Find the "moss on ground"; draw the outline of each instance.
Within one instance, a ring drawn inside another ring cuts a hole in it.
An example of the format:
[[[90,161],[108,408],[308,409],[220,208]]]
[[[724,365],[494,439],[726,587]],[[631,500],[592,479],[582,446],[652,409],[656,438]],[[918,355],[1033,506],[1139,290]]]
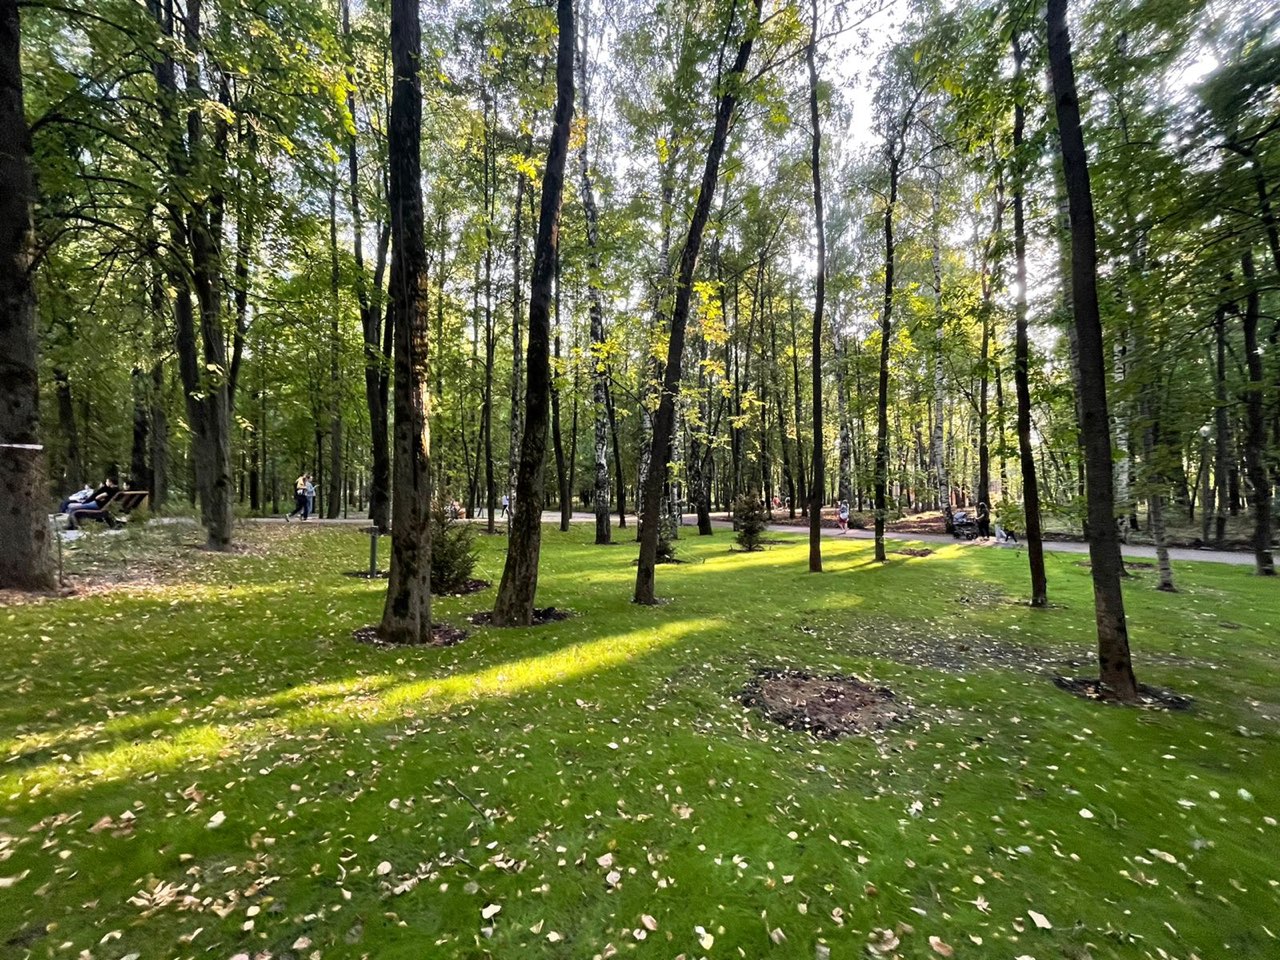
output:
[[[1125,586],[1139,678],[1196,698],[1191,712],[1121,709],[1073,698],[1048,682],[1052,671],[1088,674],[1092,628],[1089,575],[1073,555],[1048,555],[1052,609],[1038,612],[1016,602],[1026,589],[1023,554],[955,545],[874,565],[869,542],[825,541],[826,574],[809,576],[801,538],[752,554],[731,551],[732,533],[681,540],[681,557],[699,562],[659,570],[660,608],[630,605],[634,549],[592,547],[586,525],[565,534],[546,529],[539,603],[573,610],[572,619],[527,631],[475,628],[465,643],[445,649],[382,649],[352,642],[352,631],[377,619],[385,584],[343,576],[366,561],[368,538],[340,528],[245,527],[250,550],[226,558],[182,550],[183,532],[131,533],[100,555],[91,541],[68,557],[73,566],[142,571],[138,585],[0,611],[0,956],[9,957],[444,957],[795,957],[867,955],[1039,958],[1276,957],[1280,952],[1280,654],[1277,588],[1236,566],[1179,564],[1180,594],[1157,594],[1150,570]],[[774,726],[735,698],[754,671],[765,666],[857,675],[912,704],[910,719],[873,736],[821,741]],[[493,591],[439,601],[437,619],[456,624],[492,602]],[[505,540],[483,537],[479,576],[497,581]]]

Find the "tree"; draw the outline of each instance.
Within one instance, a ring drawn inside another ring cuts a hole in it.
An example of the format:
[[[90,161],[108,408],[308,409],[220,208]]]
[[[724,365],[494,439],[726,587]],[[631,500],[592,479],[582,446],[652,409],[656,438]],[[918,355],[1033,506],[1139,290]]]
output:
[[[549,355],[552,288],[559,244],[559,222],[570,133],[574,109],[575,22],[572,0],[557,0],[558,42],[556,64],[556,105],[542,186],[529,304],[524,423],[521,432],[520,454],[515,484],[515,502],[502,578],[494,610],[494,621],[498,626],[526,626],[532,623],[538,576],[551,379]]]
[[[1048,49],[1055,110],[1059,129],[1063,175],[1070,209],[1072,300],[1078,355],[1079,404],[1088,496],[1089,548],[1094,592],[1101,688],[1106,696],[1126,703],[1137,699],[1138,693],[1131,661],[1121,582],[1123,571],[1116,520],[1111,439],[1107,405],[1107,371],[1097,293],[1095,217],[1066,17],[1068,0],[1049,0],[1047,10]]]
[[[31,142],[25,114],[20,55],[20,21],[16,0],[0,0],[0,587],[42,590],[57,586],[49,548],[50,534],[45,507],[45,459],[39,428],[35,295],[32,280],[34,245],[32,214],[34,191],[30,166]]]
[[[394,332],[394,448],[392,553],[387,594],[379,635],[387,642],[407,644],[428,642],[432,637],[431,606],[431,494],[428,359],[428,323],[421,302],[421,287],[426,261],[421,173],[422,88],[421,79],[421,36],[418,0],[392,0],[390,37],[394,75],[389,123],[389,204],[391,219],[390,321]]]
[[[587,278],[590,322],[590,360],[594,433],[592,503],[596,523],[595,540],[596,545],[606,545],[612,542],[611,530],[608,451],[609,433],[607,401],[608,369],[605,356],[606,346],[603,312],[603,297],[600,287],[599,216],[590,169],[589,150],[591,120],[587,68],[590,0],[583,0],[581,19],[581,48],[578,62],[580,94],[584,121],[582,143],[580,149],[580,178],[589,257]]]
[[[666,457],[674,434],[675,418],[675,399],[679,389],[685,334],[690,309],[694,278],[703,235],[708,221],[730,128],[761,16],[763,0],[752,0],[751,11],[730,70],[721,80],[722,90],[718,100],[715,122],[689,228],[681,253],[670,325],[667,356],[658,407],[653,420],[652,451],[662,460],[646,475],[642,491],[640,545],[634,601],[638,603],[656,604],[655,572],[658,550],[661,495],[666,478]]]
[[[814,437],[809,525],[809,572],[822,572],[821,525],[825,486],[825,446],[823,442],[822,360],[822,336],[826,286],[826,228],[824,215],[821,164],[821,135],[816,54],[818,31],[818,0],[811,0],[812,25],[806,56],[809,84],[809,107],[812,130],[810,163],[813,185],[813,202],[817,242],[815,258],[815,295],[812,332],[812,420]]]
[[[1019,452],[1023,494],[1024,538],[1027,544],[1031,589],[1031,607],[1047,606],[1047,587],[1042,538],[1040,499],[1031,434],[1031,399],[1029,377],[1029,360],[1025,214],[1024,209],[1024,190],[1026,159],[1023,66],[1025,55],[1022,49],[1019,28],[1015,23],[1012,39],[1014,63],[1014,123],[1012,137],[1014,170],[1013,197],[1015,275],[1015,382]]]

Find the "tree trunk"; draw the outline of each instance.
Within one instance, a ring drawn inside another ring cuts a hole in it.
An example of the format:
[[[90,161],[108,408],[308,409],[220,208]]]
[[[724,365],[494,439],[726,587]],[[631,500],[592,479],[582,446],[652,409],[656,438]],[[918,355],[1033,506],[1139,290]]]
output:
[[[426,263],[420,157],[422,92],[420,72],[421,38],[417,0],[391,0],[391,49],[394,74],[388,133],[389,190],[388,201],[391,223],[390,318],[394,340],[394,457],[392,550],[386,602],[378,631],[383,641],[405,644],[428,643],[433,635],[431,616],[431,489],[428,384],[428,322],[421,305],[421,282]]]
[[[590,351],[594,440],[592,503],[595,519],[595,543],[602,546],[611,543],[611,530],[608,449],[609,427],[606,394],[608,382],[602,296],[599,277],[601,266],[599,243],[598,213],[590,171],[589,148],[591,118],[587,66],[590,20],[590,0],[582,0],[581,21],[581,47],[578,60],[579,82],[583,122],[583,135],[579,158],[582,199],[585,218],[588,253],[588,302],[591,342]]]
[[[1029,360],[1026,249],[1023,194],[1025,175],[1024,144],[1025,110],[1023,102],[1022,69],[1024,58],[1019,32],[1015,31],[1012,38],[1016,88],[1014,112],[1013,147],[1015,158],[1013,203],[1015,270],[1015,382],[1017,429],[1023,493],[1024,528],[1022,534],[1027,546],[1031,587],[1030,606],[1047,607],[1047,581],[1042,539],[1042,527],[1039,491],[1031,437],[1031,401],[1029,381]]]
[[[709,216],[730,127],[760,18],[763,0],[752,0],[752,13],[719,97],[714,127],[688,233],[681,254],[669,334],[667,362],[663,374],[662,390],[653,426],[653,450],[664,457],[671,444],[675,420],[675,400],[679,387],[685,332],[690,309],[694,275],[703,235]],[[658,544],[660,503],[667,465],[663,462],[654,464],[646,477],[642,493],[641,522],[641,542],[634,599],[637,603],[656,604],[655,573]]]
[[[330,391],[329,416],[330,447],[329,478],[326,518],[333,519],[339,518],[342,486],[343,423],[341,401],[341,326],[340,273],[337,233],[337,206],[338,174],[335,168],[329,187],[330,249],[330,306],[329,383],[326,388]]]
[[[81,458],[78,427],[75,415],[75,406],[70,382],[66,371],[60,368],[54,368],[53,373],[58,412],[59,428],[66,445],[66,450],[64,458],[62,484],[67,490],[77,489],[88,482]]]
[[[935,331],[932,359],[933,367],[934,404],[931,434],[931,458],[933,462],[938,508],[944,511],[950,504],[950,490],[944,444],[945,378],[944,364],[945,322],[942,303],[941,184],[941,170],[935,175],[931,195],[931,233]]]
[[[525,389],[522,350],[524,346],[522,331],[523,312],[522,293],[522,257],[524,245],[523,232],[523,203],[527,185],[526,176],[518,172],[514,208],[512,259],[512,363],[510,389],[508,472],[505,492],[509,495],[514,492],[519,467],[518,462],[521,455],[523,425],[522,420],[522,402]]]
[[[909,116],[904,116],[901,125],[901,134],[889,143],[889,193],[883,217],[885,264],[882,310],[880,321],[880,339],[877,408],[877,439],[875,455],[874,498],[874,557],[877,562],[886,562],[884,539],[887,504],[886,492],[889,454],[888,394],[889,386],[889,369],[895,261],[894,216],[898,193],[901,162]]]
[[[1231,307],[1225,304],[1218,309],[1215,318],[1215,446],[1214,471],[1215,507],[1214,542],[1217,549],[1223,549],[1225,542],[1229,488],[1233,446],[1231,435],[1227,395],[1226,342],[1226,317]]]
[[[166,380],[162,361],[157,361],[151,370],[151,400],[150,471],[149,504],[152,512],[161,512],[167,504],[168,496],[169,451],[168,434],[168,419],[165,402]]]
[[[1249,379],[1245,402],[1246,425],[1245,458],[1255,515],[1253,540],[1256,573],[1261,576],[1275,576],[1276,572],[1271,549],[1271,487],[1267,469],[1266,450],[1266,427],[1263,401],[1265,386],[1262,355],[1258,339],[1259,297],[1252,252],[1247,249],[1242,256],[1242,274],[1247,285],[1246,306],[1243,315],[1244,346]]]
[[[58,586],[50,550],[45,452],[40,440],[36,307],[33,279],[35,237],[33,226],[34,181],[30,162],[31,142],[24,111],[20,53],[20,27],[17,2],[0,0],[0,588],[48,590]]]
[[[494,611],[494,623],[501,626],[526,626],[532,623],[538,576],[550,381],[549,350],[551,290],[559,244],[559,221],[570,130],[574,108],[574,78],[575,26],[572,0],[557,0],[558,43],[556,69],[557,102],[542,186],[529,304],[527,368],[525,414],[507,554]]]
[[[605,400],[608,417],[614,467],[614,475],[616,479],[617,507],[620,529],[626,529],[626,485],[623,481],[622,462],[615,408],[609,383],[607,369],[604,377],[605,391]]]
[[[817,0],[811,0],[811,31],[806,53],[811,131],[810,159],[817,244],[815,260],[815,296],[812,331],[812,401],[813,451],[809,527],[809,572],[822,572],[821,525],[825,486],[825,460],[822,395],[822,331],[824,319],[826,274],[826,246],[821,167],[821,136],[816,51],[818,32],[818,13]]]
[[[148,414],[147,379],[142,369],[135,366],[131,373],[131,388],[133,403],[131,454],[129,474],[130,489],[139,490],[150,490],[147,462],[150,426]]]
[[[1136,701],[1138,694],[1131,661],[1121,583],[1123,572],[1115,515],[1110,428],[1107,407],[1105,358],[1096,285],[1096,241],[1093,205],[1066,19],[1067,0],[1047,0],[1048,48],[1071,226],[1072,254],[1072,300],[1078,341],[1081,427],[1085,446],[1088,495],[1089,544],[1094,592],[1101,688],[1106,696],[1125,702]]]
[[[572,500],[562,434],[560,392],[556,379],[560,365],[562,341],[561,330],[560,265],[559,252],[557,248],[554,272],[554,307],[555,319],[554,354],[557,369],[551,372],[550,381],[552,438],[556,467],[557,491],[561,517],[560,530],[567,533],[570,528]]]

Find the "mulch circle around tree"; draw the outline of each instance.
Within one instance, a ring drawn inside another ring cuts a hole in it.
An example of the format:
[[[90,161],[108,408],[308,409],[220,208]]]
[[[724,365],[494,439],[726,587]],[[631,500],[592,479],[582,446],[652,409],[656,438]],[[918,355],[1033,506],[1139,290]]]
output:
[[[388,571],[381,571],[371,574],[366,570],[361,571],[345,571],[343,575],[349,577],[368,580],[375,579],[386,579],[390,576]]]
[[[893,551],[894,553],[911,557],[926,557],[932,555],[934,551],[928,548],[916,548],[906,547]]]
[[[1139,699],[1136,705],[1140,707],[1178,711],[1190,710],[1195,702],[1193,698],[1164,689],[1139,683],[1138,687]],[[1082,698],[1118,704],[1114,699],[1104,695],[1099,678],[1076,678],[1060,676],[1055,676],[1051,679],[1057,687]]]
[[[760,709],[767,718],[789,729],[808,733],[820,739],[836,739],[846,735],[873,732],[903,719],[908,710],[888,688],[872,686],[854,677],[839,675],[822,676],[802,671],[760,669],[738,696],[745,705]]]
[[[538,626],[566,620],[574,616],[571,611],[557,608],[553,606],[544,608],[535,608],[531,626]],[[477,626],[493,625],[493,611],[482,611],[471,615],[467,618],[470,623]]]
[[[467,631],[447,624],[434,624],[432,630],[432,639],[414,646],[447,647],[455,645],[463,641],[468,635]],[[353,638],[358,642],[364,643],[377,647],[389,648],[403,645],[385,642],[379,634],[377,626],[366,626],[353,631]]]

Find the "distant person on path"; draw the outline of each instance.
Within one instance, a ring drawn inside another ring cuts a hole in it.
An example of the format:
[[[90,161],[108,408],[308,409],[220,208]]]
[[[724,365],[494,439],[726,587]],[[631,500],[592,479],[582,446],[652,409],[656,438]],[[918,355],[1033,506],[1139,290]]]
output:
[[[842,500],[839,505],[837,513],[837,520],[842,535],[847,532],[850,513],[848,501]]]
[[[307,513],[302,519],[306,519],[311,515],[315,515],[315,508],[316,490],[310,474],[308,474],[305,488],[307,499]]]
[[[988,539],[991,535],[991,526],[989,508],[985,502],[979,502],[977,509],[976,516],[977,532],[979,537]]]
[[[504,493],[502,500],[502,510],[499,518],[508,518],[510,514],[510,496]]]
[[[285,515],[286,522],[290,521],[293,516],[300,515],[302,521],[308,520],[310,510],[310,500],[308,496],[309,486],[314,496],[314,488],[311,483],[311,474],[302,474],[295,482],[295,507],[293,511]]]

